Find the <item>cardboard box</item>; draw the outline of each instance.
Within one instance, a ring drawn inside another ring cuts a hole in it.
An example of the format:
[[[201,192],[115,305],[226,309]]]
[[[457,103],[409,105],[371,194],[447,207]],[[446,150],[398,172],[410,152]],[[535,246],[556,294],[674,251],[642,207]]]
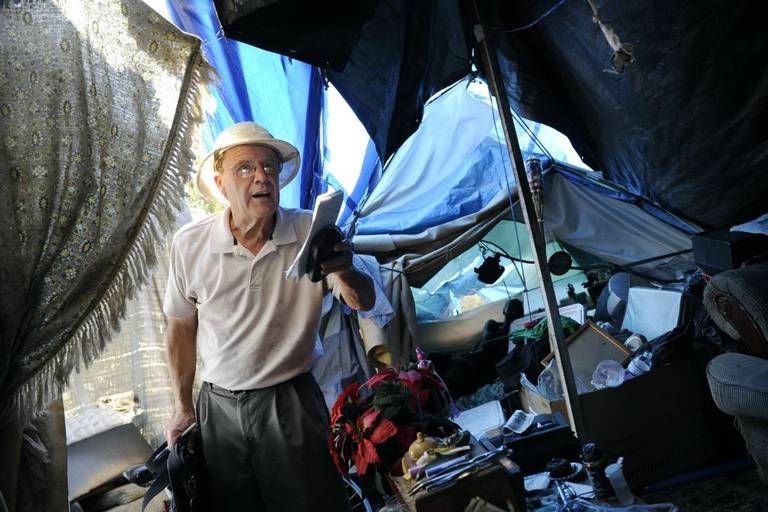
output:
[[[707,465],[738,457],[738,432],[733,428],[724,427],[724,418],[714,407],[708,387],[691,362],[684,361],[666,366],[624,382],[620,387],[594,391],[579,396],[587,431],[580,436],[580,442],[594,441],[611,459],[624,456],[624,472],[631,486],[637,490],[653,482]],[[528,411],[539,413],[559,412],[569,418],[564,400],[550,401],[536,393],[524,388],[521,392],[521,401]]]

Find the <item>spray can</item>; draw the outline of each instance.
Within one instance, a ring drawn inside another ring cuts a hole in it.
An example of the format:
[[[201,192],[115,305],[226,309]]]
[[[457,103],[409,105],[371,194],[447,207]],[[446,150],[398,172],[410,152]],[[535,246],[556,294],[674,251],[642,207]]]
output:
[[[606,460],[602,451],[593,443],[586,443],[582,449],[582,459],[591,484],[593,486],[596,498],[601,499],[609,498],[614,495],[613,489],[605,474]]]

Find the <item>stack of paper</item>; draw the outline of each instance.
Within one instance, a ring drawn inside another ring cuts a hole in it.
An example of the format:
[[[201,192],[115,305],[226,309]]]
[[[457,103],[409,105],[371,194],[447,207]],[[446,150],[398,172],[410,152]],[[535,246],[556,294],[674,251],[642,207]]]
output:
[[[309,255],[311,242],[314,237],[322,228],[334,224],[338,216],[343,199],[343,192],[339,190],[337,191],[330,191],[317,197],[309,233],[302,247],[293,263],[286,273],[286,278],[301,279],[306,273],[306,266]]]

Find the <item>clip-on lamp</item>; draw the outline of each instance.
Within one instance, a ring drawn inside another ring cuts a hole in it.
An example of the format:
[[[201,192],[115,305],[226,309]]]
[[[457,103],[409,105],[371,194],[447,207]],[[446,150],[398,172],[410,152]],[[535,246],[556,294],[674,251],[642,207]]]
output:
[[[504,271],[504,267],[500,265],[501,254],[495,252],[494,256],[486,257],[480,267],[476,267],[474,270],[478,275],[478,281],[488,284],[492,284],[497,281]]]

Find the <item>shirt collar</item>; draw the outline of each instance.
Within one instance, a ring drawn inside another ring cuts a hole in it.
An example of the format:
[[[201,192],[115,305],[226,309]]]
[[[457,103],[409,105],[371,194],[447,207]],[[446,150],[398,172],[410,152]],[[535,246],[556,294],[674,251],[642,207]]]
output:
[[[234,238],[229,225],[229,221],[231,212],[228,206],[220,217],[213,222],[210,245],[210,251],[213,253],[234,253]],[[295,228],[291,223],[286,221],[286,217],[282,208],[278,206],[277,213],[277,222],[272,237],[272,243],[277,246],[296,242],[298,238],[296,234]]]
[[[277,221],[272,238],[272,242],[278,246],[293,243],[298,240],[294,225],[286,219],[285,211],[280,207],[277,208]]]

